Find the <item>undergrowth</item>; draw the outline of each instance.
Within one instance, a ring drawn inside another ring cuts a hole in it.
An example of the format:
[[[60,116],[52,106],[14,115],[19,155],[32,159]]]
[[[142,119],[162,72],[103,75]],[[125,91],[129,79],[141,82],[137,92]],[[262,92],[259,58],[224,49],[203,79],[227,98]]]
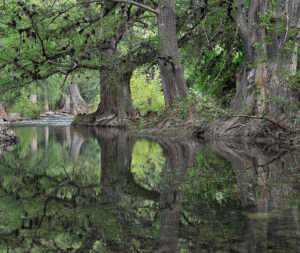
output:
[[[198,91],[191,89],[189,98],[185,98],[180,100],[176,103],[171,106],[165,106],[163,109],[156,113],[146,115],[139,120],[137,126],[139,128],[158,128],[162,127],[167,128],[174,128],[185,125],[201,126],[205,125],[209,121],[213,120],[223,115],[228,115],[227,111],[222,108],[212,97],[205,95]]]

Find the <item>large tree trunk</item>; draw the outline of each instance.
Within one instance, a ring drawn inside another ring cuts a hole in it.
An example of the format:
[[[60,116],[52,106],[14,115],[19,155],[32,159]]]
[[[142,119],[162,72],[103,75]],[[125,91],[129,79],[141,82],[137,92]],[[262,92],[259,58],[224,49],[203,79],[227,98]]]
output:
[[[94,125],[99,126],[123,126],[127,125],[130,120],[137,115],[137,111],[133,105],[131,94],[130,85],[130,81],[134,67],[130,62],[126,61],[117,61],[121,53],[118,49],[110,49],[106,51],[106,53],[110,59],[105,68],[100,73],[100,103],[96,112],[93,117],[94,117]],[[116,68],[116,64],[118,65]]]
[[[176,100],[180,98],[184,98],[189,96],[188,88],[185,82],[184,77],[183,69],[180,58],[177,39],[175,7],[174,0],[158,0],[160,12],[158,16],[158,21],[159,43],[160,47],[159,49],[160,55],[159,60],[159,64],[163,85],[164,94],[165,100],[165,105],[172,105]]]
[[[130,118],[134,117],[136,115],[136,111],[133,105],[130,88],[130,79],[134,68],[127,68],[125,65],[122,70],[122,65],[119,70],[113,71],[108,69],[101,72],[100,75],[100,103],[97,110],[96,114],[101,117],[103,116],[112,115],[117,117],[121,119]]]
[[[65,94],[64,92],[63,97],[61,101],[61,109],[60,111],[68,113],[71,113],[71,102],[68,94],[66,92]]]
[[[238,7],[238,16],[237,23],[240,35],[242,40],[244,52],[244,65],[242,71],[237,77],[237,85],[236,94],[232,104],[233,110],[241,112],[245,112],[249,114],[268,115],[275,117],[291,116],[299,110],[299,92],[289,80],[291,75],[295,75],[297,66],[297,54],[299,35],[295,35],[299,31],[300,0],[280,0],[277,7],[272,6],[271,2],[264,0],[250,0],[249,11],[246,10],[246,0],[239,0]]]
[[[62,103],[62,107],[61,111],[69,113],[73,115],[84,114],[86,114],[89,110],[90,109],[88,105],[82,97],[80,93],[80,91],[78,85],[73,83],[72,79],[68,86],[68,90],[66,94],[65,93],[63,99]]]
[[[88,105],[82,97],[80,93],[80,91],[78,85],[73,83],[73,82],[72,78],[71,81],[68,86],[69,91],[72,104],[71,109],[72,110],[72,114],[76,115],[80,114],[84,114],[88,112],[89,111],[89,107]]]
[[[138,112],[133,105],[130,88],[130,80],[135,66],[128,60],[120,60],[121,52],[118,48],[114,49],[110,48],[103,51],[102,60],[106,58],[107,60],[104,67],[100,72],[100,102],[95,113],[82,117],[73,123],[79,124],[95,126],[116,127],[125,127],[134,117],[138,115]],[[111,47],[114,47],[114,42],[111,42]]]

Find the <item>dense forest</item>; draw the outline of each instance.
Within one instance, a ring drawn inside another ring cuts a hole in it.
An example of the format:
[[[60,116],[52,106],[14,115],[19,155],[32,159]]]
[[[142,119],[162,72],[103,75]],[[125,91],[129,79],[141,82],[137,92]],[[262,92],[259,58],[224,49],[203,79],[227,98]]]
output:
[[[299,106],[300,74],[297,62],[299,58],[300,18],[300,0],[252,0],[248,1],[216,0],[211,1],[203,0],[140,0],[136,1],[124,0],[27,0],[3,1],[1,2],[0,21],[0,95],[2,117],[15,118],[37,116],[45,112],[57,111],[73,115],[82,115],[75,119],[81,124],[101,126],[123,126],[137,120],[144,122],[155,116],[161,121],[167,117],[180,121],[190,121],[195,125],[200,125],[219,116],[240,116],[258,119],[266,118],[273,123],[294,127],[299,124]]]
[[[30,252],[34,253],[67,252],[89,253],[106,252],[155,252],[159,253],[218,252],[300,252],[300,100],[300,48],[300,0],[68,0],[0,0],[0,252]]]

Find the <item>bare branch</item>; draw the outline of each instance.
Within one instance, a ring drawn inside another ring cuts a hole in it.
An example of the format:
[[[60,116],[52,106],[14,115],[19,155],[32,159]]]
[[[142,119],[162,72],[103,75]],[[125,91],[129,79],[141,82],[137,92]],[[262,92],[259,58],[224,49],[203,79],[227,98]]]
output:
[[[81,2],[74,4],[70,6],[66,9],[59,12],[59,14],[54,17],[46,26],[48,26],[53,23],[56,19],[73,8],[78,6],[81,5],[95,3],[99,3],[103,4],[106,2],[107,2],[125,3],[136,6],[140,8],[151,12],[157,15],[159,15],[159,11],[154,9],[149,6],[134,1],[126,0],[90,0],[92,1]]]
[[[107,0],[109,3],[109,1],[114,2],[125,3],[133,5],[145,10],[149,11],[157,15],[161,14],[160,13],[159,11],[152,8],[148,6],[137,2],[126,0]]]

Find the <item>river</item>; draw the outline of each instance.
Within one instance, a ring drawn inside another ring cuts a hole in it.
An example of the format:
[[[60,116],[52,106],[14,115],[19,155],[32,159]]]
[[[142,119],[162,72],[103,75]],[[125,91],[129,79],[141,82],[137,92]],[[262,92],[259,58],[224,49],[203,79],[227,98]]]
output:
[[[284,152],[272,147],[217,142],[213,143],[203,143],[191,138],[177,140],[152,136],[141,137],[122,130],[112,129],[81,128],[70,126],[70,120],[62,119],[56,122],[47,120],[41,121],[22,122],[12,127],[19,138],[19,142],[13,151],[0,156],[0,252],[164,252],[168,253],[207,252],[300,252],[300,155],[296,152]]]

